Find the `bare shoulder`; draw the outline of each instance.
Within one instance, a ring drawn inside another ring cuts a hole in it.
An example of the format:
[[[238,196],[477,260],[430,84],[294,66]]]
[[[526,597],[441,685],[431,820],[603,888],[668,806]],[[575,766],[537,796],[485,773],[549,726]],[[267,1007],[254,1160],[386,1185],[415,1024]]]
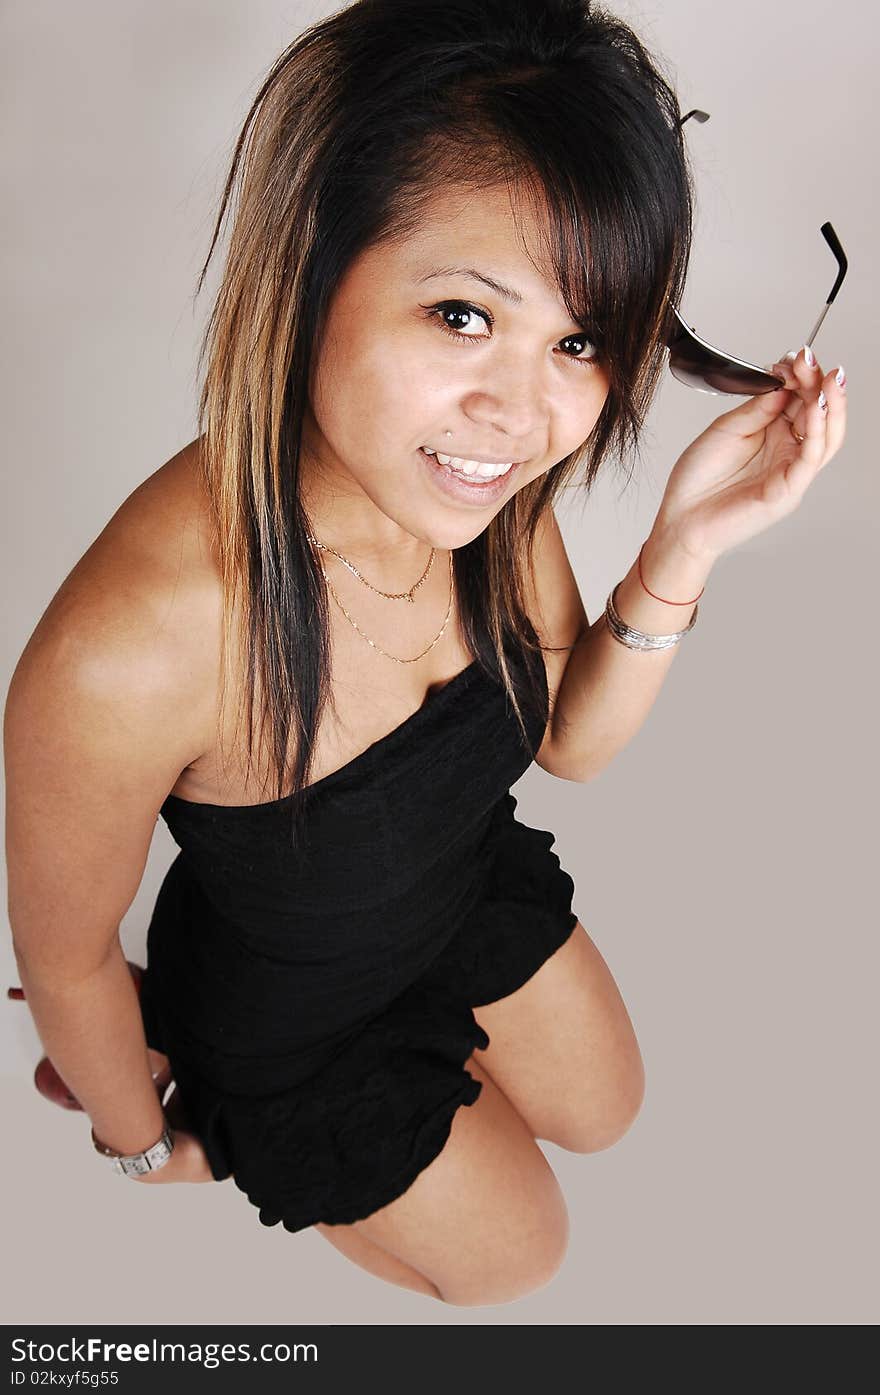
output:
[[[35,670],[44,684],[55,674],[59,683],[69,684],[74,673],[111,701],[116,690],[140,689],[146,701],[163,697],[179,705],[177,748],[188,760],[197,758],[210,743],[221,618],[221,591],[208,508],[199,468],[199,440],[184,447],[131,492],[59,586],[30,637],[13,676],[10,694]]]
[[[149,476],[125,499],[61,585],[40,622],[53,625],[74,612],[87,614],[91,623],[109,622],[123,625],[138,619],[156,624],[158,643],[172,642],[219,602],[219,585],[207,503],[199,468],[200,441],[191,442]]]

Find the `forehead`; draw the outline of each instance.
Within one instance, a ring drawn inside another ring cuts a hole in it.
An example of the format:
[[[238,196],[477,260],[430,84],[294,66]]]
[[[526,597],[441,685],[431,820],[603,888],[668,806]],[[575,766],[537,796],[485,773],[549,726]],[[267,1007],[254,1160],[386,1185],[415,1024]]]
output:
[[[471,268],[483,272],[500,286],[516,290],[522,300],[537,301],[550,297],[558,303],[560,294],[553,275],[549,251],[547,215],[537,196],[503,185],[479,189],[456,185],[433,191],[423,205],[417,227],[398,238],[373,247],[365,255],[374,273],[383,271],[408,285],[432,287],[437,282],[425,279],[442,269],[449,275],[454,268]]]

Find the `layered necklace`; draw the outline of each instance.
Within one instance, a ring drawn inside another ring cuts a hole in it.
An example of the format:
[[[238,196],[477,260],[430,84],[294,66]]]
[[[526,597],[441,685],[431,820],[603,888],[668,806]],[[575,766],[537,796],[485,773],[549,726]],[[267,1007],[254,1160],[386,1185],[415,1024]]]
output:
[[[413,658],[402,658],[388,653],[367,636],[347,610],[335,590],[325,568],[321,568],[330,591],[345,616],[356,631],[378,652],[398,663],[414,663],[433,648],[445,632],[452,611],[453,599],[453,574],[452,551],[449,550],[449,602],[445,619],[439,632],[427,647]],[[406,591],[398,593],[387,593],[378,589],[366,580],[355,566],[337,550],[307,534],[308,540],[312,545],[323,551],[333,554],[366,586],[376,594],[384,598],[394,600],[401,599],[414,604],[414,593],[422,586],[430,571],[436,551],[432,546],[429,559],[422,575],[414,585]]]

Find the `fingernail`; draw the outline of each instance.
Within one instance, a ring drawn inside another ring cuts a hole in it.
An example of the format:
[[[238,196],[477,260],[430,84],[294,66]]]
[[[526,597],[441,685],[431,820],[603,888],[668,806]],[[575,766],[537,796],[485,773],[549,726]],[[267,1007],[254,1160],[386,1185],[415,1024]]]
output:
[[[815,357],[811,348],[808,344],[803,345],[804,358],[808,367],[814,367],[816,362]]]
[[[793,362],[796,359],[798,351],[794,350],[786,352],[780,362],[785,361]]]
[[[838,368],[835,377],[836,383],[840,388],[845,390],[846,382],[846,377],[843,365],[841,364]]]
[[[827,400],[824,391],[820,390],[818,401],[819,406],[823,413],[827,413],[828,407]]]

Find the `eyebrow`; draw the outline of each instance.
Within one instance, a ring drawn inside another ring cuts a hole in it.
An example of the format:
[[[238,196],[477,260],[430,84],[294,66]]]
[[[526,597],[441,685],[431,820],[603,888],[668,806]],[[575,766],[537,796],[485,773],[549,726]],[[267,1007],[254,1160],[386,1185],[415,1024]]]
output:
[[[432,269],[416,279],[417,285],[432,279],[446,276],[461,275],[480,282],[506,300],[513,304],[518,305],[522,304],[522,296],[515,290],[500,283],[496,280],[473,268],[454,266],[445,266]]]
[[[515,305],[523,304],[523,296],[514,289],[503,284],[474,268],[455,266],[443,266],[430,270],[416,278],[416,284],[420,284],[429,280],[447,276],[460,275],[478,281],[507,301]],[[588,334],[593,332],[588,324],[575,318],[574,322],[578,325],[580,332]]]

